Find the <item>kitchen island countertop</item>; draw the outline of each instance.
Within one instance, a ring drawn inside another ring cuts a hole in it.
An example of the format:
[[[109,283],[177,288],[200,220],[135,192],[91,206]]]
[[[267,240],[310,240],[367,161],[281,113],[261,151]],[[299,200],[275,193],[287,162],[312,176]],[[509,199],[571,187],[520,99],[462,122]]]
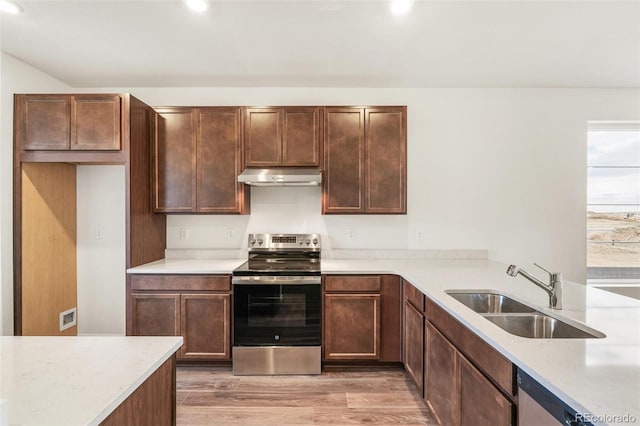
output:
[[[182,337],[72,336],[36,337],[27,336],[11,337],[0,337],[0,419],[4,419],[11,425],[97,425],[111,413],[168,359],[182,346]]]
[[[548,298],[545,292],[521,277],[512,278],[506,274],[506,264],[484,259],[449,260],[443,259],[323,259],[321,263],[322,274],[395,274],[400,275],[535,379],[579,413],[590,414],[593,424],[614,424],[617,417],[626,419],[625,424],[640,424],[640,301],[569,281],[564,281],[564,309],[555,312],[548,308]],[[509,334],[460,303],[444,292],[449,289],[494,290],[513,296],[535,306],[541,311],[556,314],[585,324],[606,334],[603,339],[530,339]],[[244,259],[166,259],[131,269],[129,273],[187,274],[192,273],[231,273]]]

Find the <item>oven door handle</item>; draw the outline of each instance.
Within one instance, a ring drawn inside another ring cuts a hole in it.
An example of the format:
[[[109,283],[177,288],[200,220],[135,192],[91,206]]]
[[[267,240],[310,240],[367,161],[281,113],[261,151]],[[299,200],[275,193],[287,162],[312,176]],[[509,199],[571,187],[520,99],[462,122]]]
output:
[[[321,276],[232,276],[232,284],[237,285],[292,285],[321,284]]]

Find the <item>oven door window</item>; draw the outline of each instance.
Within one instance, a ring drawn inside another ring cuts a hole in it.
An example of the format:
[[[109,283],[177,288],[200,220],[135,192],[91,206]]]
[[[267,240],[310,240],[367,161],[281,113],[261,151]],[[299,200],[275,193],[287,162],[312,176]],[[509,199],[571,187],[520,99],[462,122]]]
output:
[[[306,306],[305,300],[307,296],[303,293],[296,293],[280,292],[277,294],[248,294],[248,308],[247,317],[248,327],[280,328],[285,327],[303,327],[307,324],[305,316]]]
[[[320,325],[321,311],[321,285],[235,285],[234,290],[234,345],[239,346],[305,345],[313,346],[320,345],[321,337]]]

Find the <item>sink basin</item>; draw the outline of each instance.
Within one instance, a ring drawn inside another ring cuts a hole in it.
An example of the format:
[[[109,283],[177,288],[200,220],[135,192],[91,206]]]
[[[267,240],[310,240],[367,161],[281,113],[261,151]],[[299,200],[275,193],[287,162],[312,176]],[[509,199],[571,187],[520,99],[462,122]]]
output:
[[[485,290],[478,291],[470,290],[446,290],[447,294],[509,333],[522,337],[538,339],[543,338],[602,338],[606,335],[585,325],[564,320],[541,312],[537,309],[503,294]]]
[[[601,338],[606,336],[602,333],[584,326],[578,327],[553,317],[540,313],[535,314],[501,315],[484,315],[485,318],[511,334],[528,338]]]
[[[446,292],[451,296],[477,313],[485,314],[494,313],[531,313],[536,312],[536,310],[509,297],[501,294],[488,292],[471,292],[455,291],[451,290]]]

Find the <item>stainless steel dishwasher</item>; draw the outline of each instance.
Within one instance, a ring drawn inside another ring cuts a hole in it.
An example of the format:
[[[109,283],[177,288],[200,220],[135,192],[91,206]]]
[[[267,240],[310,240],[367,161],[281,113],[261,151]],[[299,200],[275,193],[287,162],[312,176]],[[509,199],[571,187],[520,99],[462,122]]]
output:
[[[553,426],[557,425],[568,426],[594,426],[590,422],[583,420],[582,416],[535,380],[518,368],[517,378],[518,386],[518,426]]]

